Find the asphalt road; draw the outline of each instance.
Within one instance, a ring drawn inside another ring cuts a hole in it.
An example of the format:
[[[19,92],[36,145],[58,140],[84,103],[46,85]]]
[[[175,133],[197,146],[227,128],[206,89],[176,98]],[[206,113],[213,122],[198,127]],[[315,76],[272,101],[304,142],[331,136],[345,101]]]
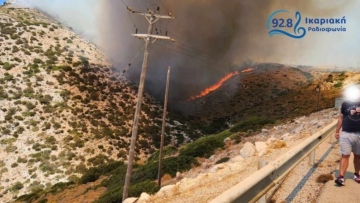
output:
[[[352,179],[354,175],[354,167],[352,162],[353,158],[353,156],[350,157],[349,165],[347,171],[345,175],[345,186],[340,187],[336,185],[334,181],[337,176],[338,176],[340,170],[336,170],[334,180],[330,181],[329,181],[325,184],[319,197],[317,200],[317,203],[360,203],[360,184],[356,182]]]

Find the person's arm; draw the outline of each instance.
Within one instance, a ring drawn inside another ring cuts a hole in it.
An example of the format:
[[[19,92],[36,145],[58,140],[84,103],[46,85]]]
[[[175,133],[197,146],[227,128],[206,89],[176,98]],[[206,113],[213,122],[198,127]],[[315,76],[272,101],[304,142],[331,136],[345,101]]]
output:
[[[335,133],[335,138],[338,139],[339,139],[340,133],[341,127],[342,129],[343,118],[343,114],[340,114],[338,118],[338,121]]]

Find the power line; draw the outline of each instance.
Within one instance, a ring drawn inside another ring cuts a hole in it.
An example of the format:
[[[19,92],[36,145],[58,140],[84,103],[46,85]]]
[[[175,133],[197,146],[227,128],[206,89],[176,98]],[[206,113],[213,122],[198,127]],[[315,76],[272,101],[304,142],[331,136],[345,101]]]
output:
[[[198,52],[207,57],[213,58],[217,58],[215,57],[210,55],[198,49],[196,49],[177,40],[179,39],[175,34],[171,32],[172,36],[173,34],[177,39],[176,43],[188,48],[189,49],[193,50],[194,52]],[[218,59],[215,60],[224,61],[222,62],[230,64],[234,66],[239,66],[228,62],[224,60]],[[168,31],[169,32],[170,34],[170,31]]]
[[[146,10],[150,9],[144,4],[145,3],[141,0],[140,1],[144,6],[146,9]]]
[[[156,10],[158,13],[160,9],[160,8],[158,4],[152,4],[147,8],[151,9],[150,8],[155,5],[156,7],[157,5]]]
[[[129,12],[130,11],[127,12],[129,16],[133,23],[134,28],[137,30],[137,28],[135,22],[131,16]],[[121,0],[125,7],[128,8],[129,8],[129,6],[125,4],[126,3],[122,0]]]
[[[178,40],[179,38],[176,36],[175,35],[175,34],[171,32],[172,36],[173,34],[177,39],[176,43],[177,41],[177,43],[189,48],[190,49],[194,50],[210,57],[214,57],[212,56],[211,56],[204,52],[200,50],[190,47],[190,46],[183,43]],[[167,32],[170,33],[170,31]]]
[[[240,66],[231,63],[227,61],[219,59],[216,58],[206,54],[206,53],[199,51],[198,51],[195,49],[188,48],[175,45],[173,43],[163,42],[170,45],[178,49],[173,49],[171,50],[177,51],[185,55],[189,56],[189,54],[192,54],[191,57],[198,57],[202,59],[203,61],[210,60],[214,61],[215,62],[225,64],[234,67],[238,67]],[[166,47],[164,44],[163,46],[165,47],[169,49],[170,49],[172,48]],[[187,52],[189,53],[180,52],[183,51]]]
[[[136,55],[131,61],[124,69],[121,74],[120,77],[128,70],[134,61],[142,51],[144,49],[145,45],[139,50],[139,51]]]
[[[159,0],[160,2],[164,7],[166,11],[167,13],[168,11],[168,10],[165,5],[161,0]]]
[[[186,56],[191,57],[200,61],[206,62],[207,63],[211,63],[213,64],[215,60],[215,62],[219,62],[214,59],[212,59],[213,61],[208,60],[203,58],[201,58],[195,55],[192,54],[194,53],[189,53],[191,54],[187,53],[183,52],[183,51],[168,47],[162,44],[158,43],[159,44],[155,44],[161,46],[167,49],[180,53]]]

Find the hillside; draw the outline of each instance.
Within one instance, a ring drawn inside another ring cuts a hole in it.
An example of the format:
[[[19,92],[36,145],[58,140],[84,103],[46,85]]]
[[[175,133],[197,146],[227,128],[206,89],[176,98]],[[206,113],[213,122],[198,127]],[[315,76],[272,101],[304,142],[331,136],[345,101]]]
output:
[[[0,195],[0,201],[4,202],[24,194],[49,188],[58,182],[77,181],[88,168],[101,165],[115,160],[120,161],[126,161],[134,111],[137,90],[136,86],[124,78],[120,78],[118,72],[108,63],[107,59],[96,47],[77,34],[41,13],[33,9],[13,8],[6,6],[0,8],[0,119]],[[162,111],[161,105],[146,93],[142,107],[136,153],[136,161],[142,161],[159,146]],[[187,123],[177,120],[171,113],[165,133],[173,136],[166,136],[166,144],[177,145],[190,140],[191,136],[199,136],[198,131],[191,129]]]
[[[279,64],[264,63],[253,65],[251,72],[240,74],[233,77],[227,81],[218,89],[203,97],[184,103],[188,107],[191,118],[200,122],[208,124],[208,128],[206,132],[213,133],[220,129],[223,130],[239,122],[256,117],[264,117],[276,119],[290,119],[298,116],[307,115],[318,110],[329,108],[334,106],[334,99],[340,96],[342,88],[349,83],[358,81],[358,77],[355,73],[339,72],[329,72],[309,70],[304,70]],[[319,87],[319,92],[315,87]]]

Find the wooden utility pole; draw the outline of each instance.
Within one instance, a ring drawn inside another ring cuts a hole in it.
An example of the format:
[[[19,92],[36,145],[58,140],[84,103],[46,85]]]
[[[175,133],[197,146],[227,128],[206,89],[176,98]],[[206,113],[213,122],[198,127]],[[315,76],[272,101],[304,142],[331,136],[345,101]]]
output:
[[[167,107],[168,93],[170,74],[170,65],[168,68],[166,86],[164,102],[164,106],[162,124],[161,136],[160,151],[159,156],[158,173],[158,186],[161,187],[162,168],[163,148],[164,142],[164,137],[166,121]]]
[[[148,31],[147,34],[133,34],[131,35],[145,40],[145,50],[143,63],[138,92],[137,100],[136,109],[133,122],[132,133],[129,151],[129,155],[125,180],[123,191],[123,195],[122,200],[124,201],[128,196],[130,186],[130,182],[133,164],[133,160],[137,136],[138,126],[138,122],[141,110],[141,102],[142,104],[144,86],[146,74],[149,52],[150,45],[158,39],[165,39],[174,41],[174,40],[166,36],[152,35],[153,25],[155,22],[161,18],[173,19],[172,15],[160,15],[155,13],[149,9],[149,13],[143,13],[135,11],[128,7],[128,9],[130,12],[145,16],[149,23]]]

